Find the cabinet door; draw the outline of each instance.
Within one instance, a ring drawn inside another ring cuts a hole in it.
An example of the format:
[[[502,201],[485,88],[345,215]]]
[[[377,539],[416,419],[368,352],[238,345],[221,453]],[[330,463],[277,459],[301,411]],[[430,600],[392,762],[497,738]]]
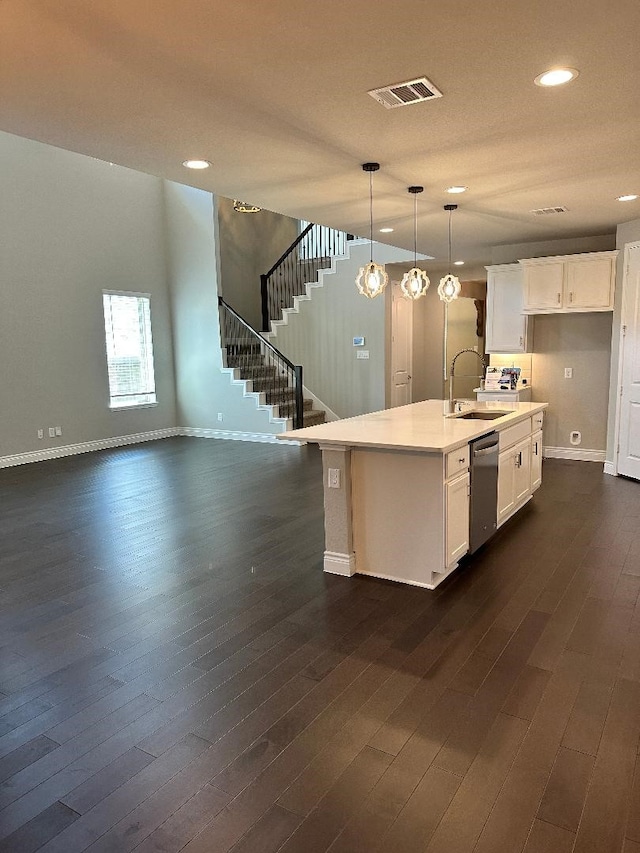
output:
[[[567,258],[566,263],[565,290],[565,309],[572,311],[599,311],[613,310],[614,278],[614,260],[610,257],[604,258],[600,257],[591,259],[585,258],[575,259]]]
[[[446,568],[456,563],[469,550],[469,490],[470,478],[468,472],[448,482],[445,486],[446,500],[446,516],[445,520],[446,530]]]
[[[560,308],[562,303],[564,272],[564,265],[562,261],[554,261],[552,262],[528,265],[523,263],[524,285],[524,310],[534,312],[556,310]]]
[[[515,487],[514,483],[515,461],[514,448],[510,448],[499,454],[498,467],[498,493],[497,522],[498,526],[508,517],[513,510],[515,505]]]
[[[487,292],[487,314],[485,351],[499,353],[515,353],[528,351],[528,317],[523,314],[523,282],[522,269],[517,263],[488,269]]]
[[[532,434],[531,443],[531,492],[540,487],[542,479],[542,432],[541,430]]]
[[[514,455],[514,502],[516,505],[523,501],[531,492],[531,438],[528,437],[513,448],[512,452]]]

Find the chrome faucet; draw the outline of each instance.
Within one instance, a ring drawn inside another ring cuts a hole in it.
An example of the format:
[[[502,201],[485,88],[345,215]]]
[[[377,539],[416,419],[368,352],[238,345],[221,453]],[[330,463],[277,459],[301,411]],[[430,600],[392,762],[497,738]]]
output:
[[[455,364],[458,357],[464,353],[472,353],[478,357],[482,365],[483,371],[483,376],[486,369],[486,363],[483,357],[474,349],[468,348],[462,350],[457,353],[452,360],[450,368],[449,385],[449,413],[452,414],[455,412],[455,402],[453,394],[454,386]]]

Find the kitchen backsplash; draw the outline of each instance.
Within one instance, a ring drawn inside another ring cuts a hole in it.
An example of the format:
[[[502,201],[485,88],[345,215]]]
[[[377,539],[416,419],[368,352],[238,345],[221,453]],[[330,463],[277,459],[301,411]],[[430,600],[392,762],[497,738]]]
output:
[[[521,368],[520,381],[521,386],[526,379],[526,385],[532,386],[533,382],[532,369],[532,354],[490,354],[489,361],[490,366],[499,368],[512,366]]]

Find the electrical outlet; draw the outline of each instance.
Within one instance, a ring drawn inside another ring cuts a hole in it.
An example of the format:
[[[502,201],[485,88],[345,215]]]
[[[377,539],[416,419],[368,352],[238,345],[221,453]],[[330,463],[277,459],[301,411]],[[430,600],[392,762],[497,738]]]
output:
[[[44,430],[42,429],[38,429],[37,431],[37,435],[38,439],[43,439],[44,437]]]
[[[55,429],[55,435],[59,437],[60,436],[62,436],[62,427],[60,426],[56,426]]]
[[[570,443],[575,446],[580,445],[582,439],[580,431],[575,430],[570,433]]]
[[[328,488],[336,489],[340,489],[340,469],[332,468],[328,468]]]
[[[570,367],[565,367],[564,370],[564,378],[567,379],[571,379],[573,375],[573,369]]]
[[[50,438],[54,438],[55,436],[55,427],[49,427],[48,430],[48,434]]]
[[[224,421],[223,420],[223,414],[222,412],[218,412],[217,415],[217,420],[220,422]]]

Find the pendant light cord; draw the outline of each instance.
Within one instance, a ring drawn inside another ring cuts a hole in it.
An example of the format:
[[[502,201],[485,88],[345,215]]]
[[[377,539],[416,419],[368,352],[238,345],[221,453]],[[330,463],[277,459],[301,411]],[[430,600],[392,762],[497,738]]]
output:
[[[414,267],[417,267],[417,194],[414,194]]]
[[[369,172],[370,186],[370,262],[373,263],[373,205],[372,182],[372,178],[373,172],[371,171]]]
[[[448,237],[448,254],[449,274],[451,274],[451,270],[452,262],[451,264],[452,252],[452,218],[451,220],[452,211],[449,209]]]

